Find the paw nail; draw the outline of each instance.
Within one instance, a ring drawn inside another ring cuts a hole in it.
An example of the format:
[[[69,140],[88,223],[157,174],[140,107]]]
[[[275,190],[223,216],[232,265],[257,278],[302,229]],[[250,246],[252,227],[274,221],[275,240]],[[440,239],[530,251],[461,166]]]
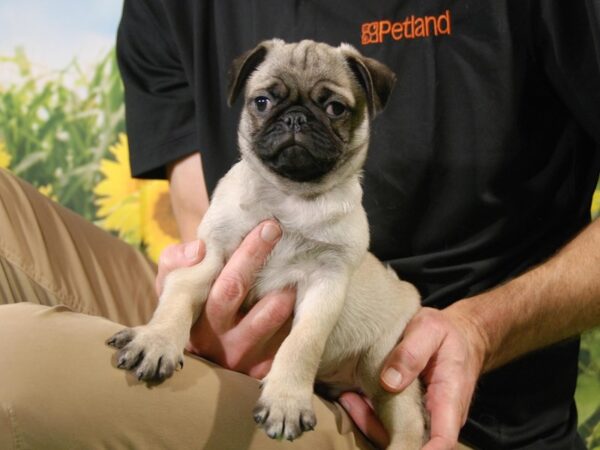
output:
[[[254,419],[257,424],[264,424],[266,421],[269,415],[269,410],[266,410],[262,408],[254,411],[253,415]]]

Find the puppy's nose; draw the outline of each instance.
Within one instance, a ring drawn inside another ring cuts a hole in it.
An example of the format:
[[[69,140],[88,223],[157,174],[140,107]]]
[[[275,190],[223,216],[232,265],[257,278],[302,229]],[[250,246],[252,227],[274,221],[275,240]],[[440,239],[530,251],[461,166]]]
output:
[[[289,131],[294,132],[300,132],[302,128],[307,122],[307,115],[303,111],[294,110],[286,112],[282,118],[283,123],[284,123]]]

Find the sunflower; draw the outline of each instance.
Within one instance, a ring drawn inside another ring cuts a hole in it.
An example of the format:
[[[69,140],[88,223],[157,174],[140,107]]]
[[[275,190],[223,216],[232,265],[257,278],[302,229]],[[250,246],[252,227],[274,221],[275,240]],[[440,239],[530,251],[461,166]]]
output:
[[[153,261],[157,261],[161,251],[165,246],[178,241],[177,229],[172,215],[168,190],[168,181],[145,181],[133,179],[130,174],[128,142],[126,135],[120,133],[118,142],[109,148],[110,153],[114,159],[103,159],[100,164],[100,171],[104,178],[94,189],[94,193],[97,197],[96,204],[98,208],[96,214],[102,220],[101,224],[105,229],[116,232],[123,239],[127,242],[134,245],[145,245],[146,251]]]
[[[141,181],[131,178],[128,151],[128,144],[127,135],[120,133],[116,144],[110,146],[109,152],[115,159],[103,159],[100,163],[100,172],[104,178],[93,190],[96,196],[97,216],[103,220],[103,227],[109,230],[117,231],[120,237],[124,238],[127,242],[138,245],[141,240],[141,232],[139,194],[141,187]]]
[[[46,184],[48,185],[40,186],[38,187],[38,191],[43,195],[49,198],[54,201],[58,201],[58,197],[54,194],[53,187],[51,184]]]
[[[141,192],[142,239],[146,246],[146,252],[151,259],[156,262],[164,248],[173,243],[179,242],[179,235],[176,223],[172,212],[169,191],[169,186],[168,182],[159,180],[145,182]]]
[[[594,192],[591,209],[592,218],[600,217],[600,189],[598,189]]]
[[[5,143],[2,141],[0,141],[0,168],[4,168],[6,169],[9,167],[12,157],[11,155],[6,149]]]

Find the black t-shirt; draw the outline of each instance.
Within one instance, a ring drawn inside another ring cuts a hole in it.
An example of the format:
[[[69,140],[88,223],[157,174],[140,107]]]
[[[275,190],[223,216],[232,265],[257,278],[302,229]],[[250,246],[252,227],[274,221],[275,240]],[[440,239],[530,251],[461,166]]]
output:
[[[600,166],[600,6],[592,0],[563,1],[489,0],[392,0],[367,2],[360,0],[125,0],[118,42],[118,57],[126,89],[127,122],[133,175],[145,178],[164,178],[166,164],[192,152],[201,151],[209,192],[238,157],[236,131],[240,104],[231,109],[226,106],[227,74],[231,60],[264,39],[276,37],[291,41],[309,38],[334,44],[349,43],[392,68],[399,78],[387,109],[373,124],[371,145],[364,176],[364,201],[371,227],[371,250],[419,288],[425,305],[440,307],[490,288],[544,260],[589,222],[589,207]],[[460,436],[467,442],[481,449],[555,449],[584,448],[576,435],[576,414],[572,399],[577,372],[578,340],[572,340],[531,354],[481,378],[467,423]]]

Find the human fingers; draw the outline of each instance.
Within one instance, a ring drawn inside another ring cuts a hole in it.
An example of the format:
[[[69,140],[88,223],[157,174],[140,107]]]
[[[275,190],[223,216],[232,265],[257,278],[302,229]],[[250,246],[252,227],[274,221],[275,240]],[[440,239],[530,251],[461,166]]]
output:
[[[432,437],[430,441],[426,443],[422,450],[455,450],[457,447],[457,441],[450,441],[440,436],[436,436]]]
[[[209,294],[205,308],[206,318],[217,333],[226,331],[235,326],[239,309],[241,304],[253,283],[256,272],[262,267],[273,248],[281,236],[281,228],[275,220],[268,220],[255,227],[244,239],[238,248],[233,254],[215,281]]]
[[[158,296],[162,293],[165,278],[167,274],[176,269],[182,267],[187,267],[192,266],[202,261],[205,255],[205,246],[203,241],[199,240],[195,240],[186,243],[174,244],[169,246],[164,249],[159,258],[157,275],[155,279],[155,289]]]
[[[390,392],[400,392],[416,379],[425,368],[434,354],[438,351],[445,336],[445,331],[432,316],[438,312],[424,307],[413,318],[406,327],[402,340],[392,351],[386,360],[383,367],[380,380],[383,387]]]
[[[447,310],[440,311],[424,307],[411,321],[406,329],[405,335],[400,343],[391,353],[383,368],[382,385],[403,389],[420,373],[426,386],[425,405],[431,419],[431,439],[424,448],[428,450],[442,450],[455,448],[460,430],[465,422],[477,379],[481,370],[481,357],[475,335],[469,333],[464,321],[455,314],[449,314]],[[401,376],[388,376],[391,369]]]
[[[251,345],[255,345],[261,342],[269,339],[284,325],[292,315],[294,308],[296,297],[296,293],[295,289],[289,288],[281,290],[270,292],[257,302],[242,319],[237,326],[237,333],[245,339]]]
[[[375,413],[373,409],[367,402],[363,396],[354,392],[345,392],[339,397],[339,402],[351,418],[354,423],[365,436],[379,448],[386,448],[389,443],[389,436],[383,425]]]
[[[472,392],[469,386],[464,383],[459,368],[450,367],[442,367],[443,375],[435,377],[427,387],[425,405],[430,415],[430,440],[424,448],[430,450],[448,450],[456,447],[460,430],[464,423]]]
[[[261,380],[269,371],[275,354],[290,331],[296,296],[296,290],[290,288],[271,292],[258,301],[231,332],[230,341],[234,343],[235,348],[232,357],[237,356],[237,360],[232,363],[246,374]]]
[[[442,407],[430,410],[431,418],[430,438],[422,450],[451,450],[455,449],[458,443],[459,432],[461,427],[460,418],[461,413],[456,410],[455,405],[447,404]]]
[[[430,414],[430,441],[425,448],[431,450],[453,449],[457,444],[460,430],[467,420],[469,408],[479,373],[479,369],[467,352],[463,351],[464,344],[461,340],[450,334],[436,358],[435,364],[426,371],[425,378],[427,389],[425,400],[425,405]]]
[[[236,326],[222,333],[216,333],[210,323],[205,322],[205,315],[202,315],[198,321],[192,328],[187,349],[193,353],[207,358],[223,367],[245,374],[257,379],[263,379],[270,370],[274,356],[291,329],[293,308],[295,301],[295,289],[285,289],[269,293],[255,304],[247,314],[240,319]]]

